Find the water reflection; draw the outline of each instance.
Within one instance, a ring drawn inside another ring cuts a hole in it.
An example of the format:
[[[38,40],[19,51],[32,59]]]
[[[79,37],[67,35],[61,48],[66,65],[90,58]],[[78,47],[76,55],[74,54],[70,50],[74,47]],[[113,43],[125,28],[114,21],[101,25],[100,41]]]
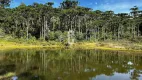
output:
[[[18,77],[16,76],[14,76],[10,79],[14,80],[18,80]]]
[[[122,52],[112,51],[91,50],[13,50],[11,51],[1,51],[0,54],[0,76],[1,76],[7,73],[12,72],[16,73],[16,79],[21,80],[137,80],[142,79],[142,54],[131,54]]]

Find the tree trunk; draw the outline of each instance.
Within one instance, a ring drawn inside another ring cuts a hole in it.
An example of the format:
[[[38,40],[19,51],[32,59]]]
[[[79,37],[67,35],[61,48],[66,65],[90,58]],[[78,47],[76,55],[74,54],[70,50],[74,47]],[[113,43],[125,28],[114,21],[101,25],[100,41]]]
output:
[[[140,24],[138,24],[137,31],[137,36],[139,37],[140,36],[139,32],[141,32],[139,30]]]
[[[117,41],[118,41],[120,37],[119,33],[120,34],[119,30],[120,32],[120,24],[118,24],[118,28],[117,35]]]
[[[87,34],[87,21],[85,19],[86,23],[85,22],[86,30],[86,41],[88,39]]]
[[[28,19],[26,23],[27,27],[26,31],[27,33],[27,41],[29,38],[29,21]]]
[[[80,28],[80,16],[79,18],[79,24],[78,22],[79,33],[79,35],[81,31]]]
[[[46,24],[45,15],[44,17],[44,21],[43,32],[43,39],[45,42],[45,30]]]

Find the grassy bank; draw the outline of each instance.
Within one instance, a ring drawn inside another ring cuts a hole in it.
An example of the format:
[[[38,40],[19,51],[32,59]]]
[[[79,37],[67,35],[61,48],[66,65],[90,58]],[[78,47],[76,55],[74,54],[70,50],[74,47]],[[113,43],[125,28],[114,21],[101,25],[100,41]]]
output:
[[[63,47],[62,43],[58,42],[50,41],[49,42],[43,41],[37,41],[39,40],[31,41],[22,41],[18,40],[20,41],[16,40],[12,41],[6,40],[0,40],[0,50],[9,49],[14,49],[19,48],[17,49],[30,48],[28,49],[33,48],[62,48]]]
[[[129,42],[129,41],[124,42],[118,41],[114,42],[116,41],[110,42],[111,41],[107,41],[103,42],[93,42],[95,43],[91,42],[92,43],[88,42],[81,42],[73,44],[74,45],[70,48],[84,49],[96,49],[107,50],[111,50],[126,51],[135,51],[142,52],[142,44]]]
[[[83,41],[85,42],[79,42],[75,43],[68,47],[66,47],[63,43],[59,42],[51,41],[48,42],[44,41],[37,41],[39,40],[33,41],[19,41],[21,40],[17,41],[19,40],[15,41],[1,40],[0,41],[0,50],[11,49],[16,49],[16,48],[20,49],[29,48],[27,49],[40,48],[55,49],[59,48],[63,48],[78,49],[96,49],[111,50],[115,50],[130,51],[142,51],[142,44],[138,43],[136,43],[129,41],[112,41],[96,42],[89,42]]]
[[[96,44],[97,47],[100,48],[98,47],[103,48],[104,48],[108,49],[106,48],[111,49],[114,50],[112,49],[117,50],[125,50],[129,51],[127,50],[132,51],[142,51],[142,43],[138,42],[129,41],[125,40],[121,40],[119,41],[110,41],[100,42]]]

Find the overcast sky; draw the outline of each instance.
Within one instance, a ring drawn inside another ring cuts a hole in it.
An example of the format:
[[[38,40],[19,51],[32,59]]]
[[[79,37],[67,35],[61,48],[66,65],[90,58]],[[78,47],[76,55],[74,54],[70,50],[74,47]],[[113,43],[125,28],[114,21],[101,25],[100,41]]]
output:
[[[141,11],[142,9],[142,0],[77,0],[79,1],[79,5],[82,6],[92,8],[94,10],[102,10],[100,11],[112,10],[116,13],[126,13],[130,12],[130,8],[134,6],[138,6],[140,9]],[[29,5],[33,3],[33,2],[44,3],[42,4],[49,2],[54,2],[54,7],[56,7],[60,6],[60,3],[64,0],[14,0],[11,2],[11,6],[9,7],[13,7],[11,8],[19,6],[21,3],[22,2],[26,4],[27,5]]]

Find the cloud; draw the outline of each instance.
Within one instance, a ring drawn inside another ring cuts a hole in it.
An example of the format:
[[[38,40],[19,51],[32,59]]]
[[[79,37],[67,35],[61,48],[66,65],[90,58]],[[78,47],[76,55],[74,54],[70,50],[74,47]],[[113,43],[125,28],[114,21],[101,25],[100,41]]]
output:
[[[60,6],[60,3],[54,2],[54,7],[56,7],[56,8]]]
[[[14,0],[9,4],[11,4],[10,7],[13,8],[14,8],[20,5],[22,3],[20,2],[16,2],[18,1]]]
[[[141,7],[142,7],[142,6],[141,2],[137,2],[139,1],[135,2],[123,2],[117,3],[111,4],[113,3],[109,4],[106,4],[108,3],[101,5],[100,5],[96,7],[92,8],[95,10],[99,9],[104,11],[108,10],[112,10],[116,12],[114,13],[121,13],[121,12],[125,13],[129,13],[130,12],[130,8],[131,8],[136,5],[136,6]]]
[[[89,5],[93,5],[92,1],[91,3],[87,4]]]

